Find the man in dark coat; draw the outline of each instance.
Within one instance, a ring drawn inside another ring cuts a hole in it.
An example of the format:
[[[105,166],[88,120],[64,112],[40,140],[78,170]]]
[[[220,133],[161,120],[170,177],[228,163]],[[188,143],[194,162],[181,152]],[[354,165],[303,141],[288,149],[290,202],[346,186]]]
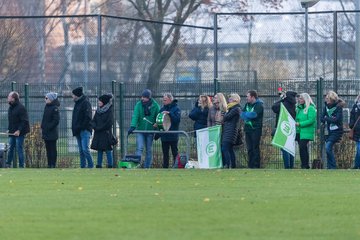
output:
[[[58,127],[60,119],[59,108],[60,104],[57,98],[57,93],[50,92],[46,94],[45,99],[46,104],[44,110],[43,116],[41,124],[42,133],[42,137],[44,140],[46,149],[48,165],[48,168],[55,168],[57,159],[57,147],[56,145],[58,137]]]
[[[90,103],[87,97],[83,93],[83,87],[79,87],[72,90],[72,95],[75,105],[73,110],[72,121],[72,128],[73,136],[76,137],[79,149],[80,157],[80,167],[84,169],[87,165],[88,168],[93,168],[93,160],[90,151],[89,145],[92,132],[92,128],[90,122],[92,118],[92,108]]]
[[[181,117],[181,111],[177,104],[177,100],[175,99],[171,93],[165,93],[163,96],[163,106],[160,110],[160,113],[168,114],[170,118],[171,122],[171,126],[169,130],[170,131],[178,131]],[[169,151],[171,147],[171,149],[173,158],[175,163],[176,156],[178,155],[178,140],[179,138],[177,133],[173,133],[175,134],[161,134],[161,138],[163,155],[163,168],[168,168],[169,166]],[[157,139],[157,137],[154,138]]]
[[[98,102],[98,107],[95,114],[93,120],[92,118],[91,124],[94,130],[94,137],[92,141],[91,148],[98,151],[98,155],[96,168],[102,168],[103,154],[105,151],[107,159],[107,168],[113,168],[113,155],[112,150],[113,148],[111,140],[113,136],[112,134],[113,120],[113,106],[111,100],[113,95],[109,94],[104,94],[99,97]]]
[[[30,128],[28,114],[26,108],[20,103],[19,96],[18,92],[10,92],[7,99],[9,104],[8,115],[8,127],[9,137],[9,149],[7,162],[6,167],[10,167],[14,157],[14,150],[16,146],[19,160],[19,167],[24,169],[24,156],[23,145],[26,134],[30,132]]]
[[[281,104],[281,102],[295,121],[296,115],[296,99],[297,93],[293,91],[287,91],[284,96],[281,96],[281,99],[273,104],[272,109],[276,116],[275,130],[276,130],[279,116],[280,114]],[[287,169],[292,169],[294,166],[294,156],[293,156],[289,153],[283,149],[281,149],[283,157],[284,164],[284,168]],[[272,136],[275,132],[273,130]]]

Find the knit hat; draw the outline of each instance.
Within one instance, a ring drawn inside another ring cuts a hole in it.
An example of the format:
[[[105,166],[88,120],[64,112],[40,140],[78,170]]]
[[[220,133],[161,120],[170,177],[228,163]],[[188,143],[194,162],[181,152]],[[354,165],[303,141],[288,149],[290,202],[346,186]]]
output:
[[[47,98],[51,101],[55,100],[56,98],[57,100],[57,93],[53,92],[50,92],[45,95],[46,97]]]
[[[83,95],[83,88],[81,87],[77,87],[79,88],[75,88],[72,92],[75,96],[79,97]]]
[[[287,91],[286,94],[287,97],[294,97],[294,99],[297,95],[298,94],[294,91]]]
[[[151,90],[147,89],[145,89],[142,93],[142,95],[140,96],[147,98],[151,99],[149,98],[151,98],[151,93],[152,95]]]
[[[105,94],[103,95],[98,98],[99,100],[100,101],[105,105],[112,99],[112,95],[108,94]]]

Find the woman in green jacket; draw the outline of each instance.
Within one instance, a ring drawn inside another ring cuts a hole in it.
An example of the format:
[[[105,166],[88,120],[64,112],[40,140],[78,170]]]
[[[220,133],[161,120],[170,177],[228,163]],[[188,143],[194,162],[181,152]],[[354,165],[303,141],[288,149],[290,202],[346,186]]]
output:
[[[296,108],[296,140],[298,141],[300,153],[301,165],[301,169],[310,169],[309,162],[309,154],[308,145],[309,141],[313,141],[314,140],[316,125],[316,107],[308,93],[303,93],[299,95],[298,104]]]

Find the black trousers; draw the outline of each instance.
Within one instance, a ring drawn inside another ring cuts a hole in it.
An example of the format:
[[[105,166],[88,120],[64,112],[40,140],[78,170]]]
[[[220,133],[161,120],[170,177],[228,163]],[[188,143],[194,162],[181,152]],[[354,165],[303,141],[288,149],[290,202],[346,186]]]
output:
[[[48,165],[49,168],[54,168],[56,167],[57,155],[57,148],[56,146],[57,140],[45,140],[45,144],[47,157]]]
[[[175,161],[175,159],[178,154],[178,149],[177,144],[178,146],[178,141],[174,141],[164,142],[162,141],[163,160],[163,168],[168,168],[169,166],[169,152],[170,148],[171,148],[173,159],[173,164]]]
[[[262,129],[254,129],[250,132],[245,132],[245,138],[247,147],[248,155],[248,167],[251,168],[260,168],[260,141],[262,133]]]
[[[308,146],[309,140],[305,139],[300,140],[299,138],[298,140],[299,148],[301,163],[301,168],[304,169],[308,169],[310,168],[309,163],[309,155]]]

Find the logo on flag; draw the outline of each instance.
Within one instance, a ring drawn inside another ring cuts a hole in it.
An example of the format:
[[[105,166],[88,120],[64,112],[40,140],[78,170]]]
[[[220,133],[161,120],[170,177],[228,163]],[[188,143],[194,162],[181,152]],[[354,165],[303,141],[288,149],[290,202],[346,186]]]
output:
[[[221,134],[221,125],[210,127],[202,129],[196,131],[197,141],[197,154],[198,156],[199,168],[222,168],[222,161],[220,144]]]
[[[272,145],[283,149],[288,152],[292,155],[295,156],[295,147],[296,127],[296,123],[283,104],[281,102],[281,105],[279,117],[275,134],[272,141]]]

